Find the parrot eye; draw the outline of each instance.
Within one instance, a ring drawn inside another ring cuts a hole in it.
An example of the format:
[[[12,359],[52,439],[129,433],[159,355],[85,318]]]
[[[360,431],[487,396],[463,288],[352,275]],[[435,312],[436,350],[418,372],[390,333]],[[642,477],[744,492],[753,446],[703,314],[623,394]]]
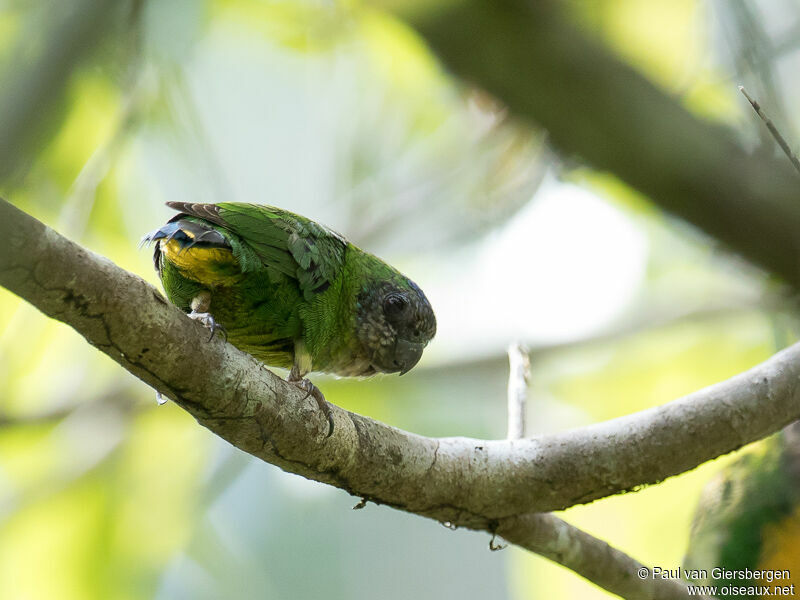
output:
[[[384,312],[388,319],[393,320],[397,319],[404,313],[407,306],[408,306],[408,302],[401,294],[390,294],[385,298],[383,308],[384,308]]]

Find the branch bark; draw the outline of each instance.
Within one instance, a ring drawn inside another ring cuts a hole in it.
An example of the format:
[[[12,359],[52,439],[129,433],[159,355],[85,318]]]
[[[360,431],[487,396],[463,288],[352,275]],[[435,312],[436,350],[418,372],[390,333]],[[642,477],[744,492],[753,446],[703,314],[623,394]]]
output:
[[[772,433],[800,416],[800,345],[795,345],[748,372],[663,406],[578,430],[521,440],[488,441],[465,438],[428,438],[405,432],[332,406],[337,431],[327,439],[327,422],[315,401],[268,370],[264,365],[218,338],[206,344],[207,331],[169,303],[149,284],[63,237],[5,201],[0,202],[0,283],[50,316],[72,326],[94,346],[191,413],[199,423],[242,450],[293,473],[342,488],[353,495],[458,526],[498,533],[514,543],[555,558],[578,571],[600,577],[590,565],[570,564],[569,540],[584,533],[560,533],[565,552],[541,541],[541,534],[559,537],[559,520],[528,514],[565,508],[667,478]],[[636,598],[675,597],[680,584],[642,581]],[[628,595],[627,588],[607,580],[610,590]],[[615,552],[598,540],[598,553]],[[627,573],[639,563],[628,559]]]
[[[624,598],[640,600],[651,600],[689,597],[686,585],[676,580],[653,578],[650,569],[617,549],[551,514],[528,514],[523,516],[503,519],[496,533],[510,542],[534,552],[572,570],[595,584]]]
[[[560,3],[544,0],[455,0],[433,9],[419,9],[406,19],[420,32],[447,67],[464,79],[475,83],[501,99],[516,116],[536,121],[548,131],[553,144],[566,153],[578,154],[597,168],[611,171],[666,210],[710,234],[752,262],[776,274],[795,287],[800,289],[800,206],[797,176],[784,161],[748,155],[735,141],[732,131],[695,117],[680,104],[563,16]]]

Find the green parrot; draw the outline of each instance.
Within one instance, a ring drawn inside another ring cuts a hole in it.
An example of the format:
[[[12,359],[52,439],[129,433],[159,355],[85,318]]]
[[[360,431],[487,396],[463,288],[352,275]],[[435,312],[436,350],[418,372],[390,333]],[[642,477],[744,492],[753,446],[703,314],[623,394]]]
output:
[[[214,331],[221,328],[229,342],[268,365],[290,369],[289,380],[312,392],[319,401],[322,395],[304,377],[313,370],[344,376],[368,376],[378,373],[407,373],[419,360],[425,347],[435,334],[437,320],[423,291],[412,281],[381,260],[350,243],[341,235],[311,220],[280,208],[244,203],[207,204],[167,202],[178,213],[162,227],[144,237],[142,243],[155,242],[154,262],[169,301]]]
[[[796,422],[778,433],[745,449],[741,456],[706,485],[694,516],[688,549],[684,561],[684,572],[701,574],[695,582],[718,587],[717,598],[761,598],[758,586],[793,587],[791,595],[800,590],[800,582],[796,579],[800,573],[800,422]],[[774,571],[788,571],[789,576],[740,578],[741,573],[747,574],[747,570],[753,572]],[[725,594],[726,587],[754,587],[752,595]]]

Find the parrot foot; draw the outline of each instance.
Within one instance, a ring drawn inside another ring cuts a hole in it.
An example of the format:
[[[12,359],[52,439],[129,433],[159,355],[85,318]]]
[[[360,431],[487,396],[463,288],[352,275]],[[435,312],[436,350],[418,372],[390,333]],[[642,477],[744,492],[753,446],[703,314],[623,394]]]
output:
[[[201,323],[207,328],[210,329],[210,335],[208,342],[212,340],[217,330],[220,331],[227,342],[227,332],[224,326],[216,321],[210,313],[206,312],[199,312],[192,310],[193,311],[186,316]]]
[[[307,393],[304,399],[310,396],[314,398],[317,403],[320,410],[326,417],[329,426],[326,438],[328,438],[334,433],[334,421],[332,412],[330,406],[317,386],[316,386],[308,379],[301,377],[294,367],[286,381],[293,384]]]

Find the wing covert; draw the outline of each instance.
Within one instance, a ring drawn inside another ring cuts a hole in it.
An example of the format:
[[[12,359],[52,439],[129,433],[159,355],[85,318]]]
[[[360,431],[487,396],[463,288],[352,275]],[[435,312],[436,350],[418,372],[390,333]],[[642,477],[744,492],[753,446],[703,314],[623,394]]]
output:
[[[205,204],[168,202],[169,206],[184,215],[188,215],[214,224],[236,235],[258,256],[263,266],[295,279],[307,300],[317,293],[324,292],[334,280],[343,266],[347,242],[341,235],[320,224],[280,208],[253,204],[234,203]]]

